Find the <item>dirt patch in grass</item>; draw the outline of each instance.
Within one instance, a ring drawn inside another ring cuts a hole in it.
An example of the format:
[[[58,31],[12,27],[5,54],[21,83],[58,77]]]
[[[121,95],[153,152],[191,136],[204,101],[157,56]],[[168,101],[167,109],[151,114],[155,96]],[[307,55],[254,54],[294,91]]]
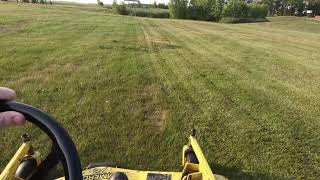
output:
[[[144,87],[143,94],[143,100],[142,98],[143,106],[143,111],[144,119],[150,126],[154,128],[156,132],[162,132],[165,128],[166,122],[166,118],[168,114],[168,110],[166,110],[160,107],[160,96],[161,90],[160,85],[154,84],[150,85],[148,85]]]
[[[317,17],[313,18],[315,20],[320,21],[320,16],[315,16]]]
[[[151,126],[155,128],[157,132],[162,132],[165,128],[165,122],[167,114],[167,110],[154,110],[150,111],[145,111],[144,115],[145,119],[147,119],[150,123]]]

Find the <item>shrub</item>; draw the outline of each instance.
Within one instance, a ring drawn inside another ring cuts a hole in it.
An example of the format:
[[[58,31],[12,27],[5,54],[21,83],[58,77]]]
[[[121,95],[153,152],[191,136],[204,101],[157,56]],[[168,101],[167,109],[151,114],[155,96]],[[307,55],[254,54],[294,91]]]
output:
[[[215,5],[212,10],[212,13],[216,21],[219,21],[222,17],[223,9],[225,1],[223,0],[216,0],[215,3]]]
[[[214,1],[212,0],[192,0],[191,2],[190,0],[191,6],[189,7],[189,11],[191,11],[190,16],[191,14],[191,19],[200,20],[213,20],[212,13],[211,14],[212,9],[210,8],[214,7]]]
[[[266,19],[265,19],[268,13],[268,9],[266,5],[254,3],[246,4],[245,2],[238,0],[231,0],[224,8],[223,13],[223,17],[221,21],[221,22],[228,23],[244,23],[267,21]]]
[[[31,3],[37,3],[37,0],[31,0]],[[50,0],[50,2],[51,2],[51,1]]]
[[[114,0],[112,4],[112,9],[116,9],[118,5],[116,0]]]
[[[128,15],[129,13],[129,12],[126,7],[125,4],[119,4],[121,5],[117,5],[116,8],[116,12],[119,14],[124,15]]]
[[[104,3],[100,1],[99,4],[100,6],[104,6]]]
[[[217,21],[221,18],[221,16],[223,8],[224,0],[192,0],[190,1],[190,5],[188,8],[188,18],[198,20]]]
[[[168,9],[169,8],[168,5],[167,5],[163,3],[159,3],[158,6],[158,8],[164,9]]]
[[[41,4],[45,4],[44,0],[40,0],[39,4],[40,3]]]
[[[187,17],[188,5],[187,7],[188,1],[189,0],[170,0],[169,7],[170,17],[180,19],[184,19]]]
[[[124,3],[123,3],[119,5],[117,4],[116,0],[114,0],[112,5],[112,9],[114,12],[115,13],[122,15],[128,15],[129,13],[129,12],[126,7]]]
[[[255,3],[252,3],[248,5],[249,9],[248,13],[248,17],[253,18],[264,18],[266,17],[268,13],[268,9],[266,5],[259,4]]]
[[[145,9],[143,8],[130,8],[129,11],[129,15],[134,16],[144,17],[157,18],[169,18],[169,12],[167,10],[163,10],[152,8]]]
[[[236,0],[230,0],[227,5],[224,7],[223,12],[223,16],[226,17],[242,18],[246,18],[248,15],[248,13],[249,9],[247,5],[244,1]]]

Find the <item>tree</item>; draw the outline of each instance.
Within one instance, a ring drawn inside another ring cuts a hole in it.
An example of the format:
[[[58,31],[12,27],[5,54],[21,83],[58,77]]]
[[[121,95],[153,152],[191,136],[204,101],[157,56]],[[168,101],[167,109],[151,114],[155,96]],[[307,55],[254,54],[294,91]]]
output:
[[[248,11],[249,9],[246,3],[242,1],[238,0],[230,0],[227,5],[224,7],[223,14],[224,17],[244,18],[246,18],[248,15]]]
[[[212,14],[212,8],[214,8],[215,0],[194,0],[191,2],[192,4],[191,8],[192,6],[193,15],[193,19],[202,20],[211,20],[213,19]]]
[[[123,2],[119,5],[117,4],[115,0],[114,1],[112,7],[112,8],[116,14],[117,13],[123,15],[128,15],[129,13],[128,9],[127,9],[125,4]]]
[[[248,4],[248,15],[246,15],[250,18],[255,18],[253,19],[260,18],[265,18],[268,14],[268,9],[267,5],[263,4],[259,4],[255,2]]]
[[[163,3],[159,3],[158,6],[158,8],[164,9],[168,9],[168,6],[167,5]]]
[[[214,18],[214,20],[219,21],[222,17],[222,15],[224,4],[225,3],[224,0],[216,0],[215,3],[215,5],[213,9],[212,14]]]
[[[301,15],[304,8],[304,5],[303,0],[289,0],[288,3],[288,5],[289,3],[291,7],[290,10],[289,15],[294,15],[294,14],[296,10],[298,14]]]
[[[316,14],[314,15],[320,15],[320,0],[307,0],[306,3],[306,4],[307,9],[314,10],[312,11]]]
[[[197,20],[217,21],[221,18],[222,14],[223,7],[224,3],[224,0],[191,0],[190,2],[190,6],[188,7],[189,11],[188,12],[189,18]]]
[[[113,10],[116,10],[118,5],[116,0],[113,0],[112,7]]]
[[[276,13],[275,0],[262,0],[261,3],[265,5],[267,7],[268,11],[268,16],[274,16]]]
[[[180,19],[184,19],[187,17],[187,13],[188,7],[187,9],[188,0],[170,0],[169,7],[170,17]]]

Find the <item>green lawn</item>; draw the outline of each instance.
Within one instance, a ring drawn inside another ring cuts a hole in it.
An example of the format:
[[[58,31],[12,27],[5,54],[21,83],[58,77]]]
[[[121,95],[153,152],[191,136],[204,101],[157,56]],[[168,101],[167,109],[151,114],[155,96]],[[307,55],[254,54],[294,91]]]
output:
[[[320,23],[302,18],[272,18],[266,23],[240,24],[223,24],[182,20],[166,20],[108,15],[102,12],[87,11],[82,8],[66,8],[62,6],[18,5],[11,3],[0,3],[0,85],[16,89],[19,96],[18,100],[38,107],[48,112],[58,119],[71,135],[78,148],[83,167],[90,162],[115,162],[126,167],[140,169],[181,170],[180,163],[182,145],[186,143],[192,127],[198,129],[197,137],[213,171],[233,179],[280,179],[284,178],[315,179],[320,175]],[[40,131],[29,125],[23,128],[0,129],[0,169],[3,168],[20,144],[19,135],[24,131],[28,131],[39,148],[48,147],[49,143]]]

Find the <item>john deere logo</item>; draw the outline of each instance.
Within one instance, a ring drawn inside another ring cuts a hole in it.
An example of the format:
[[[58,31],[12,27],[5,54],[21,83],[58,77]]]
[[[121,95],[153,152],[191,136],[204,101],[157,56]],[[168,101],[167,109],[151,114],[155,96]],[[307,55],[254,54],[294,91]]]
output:
[[[86,180],[106,180],[110,179],[110,178],[112,175],[112,173],[108,171],[106,171],[103,169],[92,169],[92,172],[90,172],[86,175],[84,175],[83,179]]]
[[[147,180],[171,180],[171,175],[166,174],[162,174],[148,173],[147,178]]]

